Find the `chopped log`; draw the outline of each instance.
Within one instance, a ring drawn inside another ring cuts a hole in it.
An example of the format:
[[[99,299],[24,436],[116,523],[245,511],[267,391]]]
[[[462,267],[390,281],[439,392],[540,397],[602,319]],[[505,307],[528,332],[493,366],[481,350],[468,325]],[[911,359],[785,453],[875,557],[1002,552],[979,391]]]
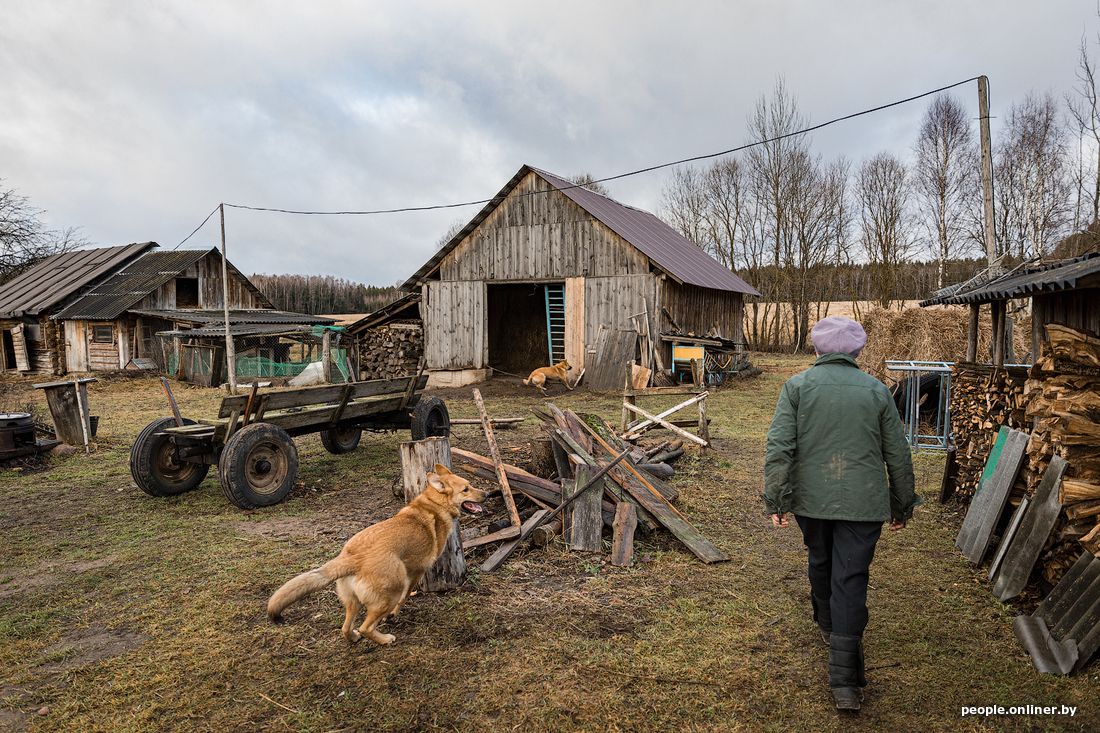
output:
[[[650,458],[650,462],[655,463],[669,463],[674,461],[684,455],[684,448],[678,448],[676,449],[663,452],[655,455]]]
[[[1063,479],[1060,496],[1060,500],[1064,504],[1089,500],[1100,499],[1100,485],[1074,479]]]
[[[574,550],[588,552],[602,552],[602,529],[601,500],[603,493],[603,480],[592,484],[590,489],[586,490],[585,495],[577,498],[564,516],[564,536],[569,547]],[[575,482],[565,482],[563,496],[568,500],[579,487],[589,486],[592,475],[597,472],[586,465],[579,465],[576,472],[577,478]]]
[[[1079,543],[1094,555],[1100,557],[1100,524],[1097,524],[1088,534],[1080,538]]]
[[[542,525],[536,529],[531,534],[531,540],[533,544],[540,547],[544,547],[550,544],[557,537],[562,535],[563,529],[563,521],[559,518]]]
[[[434,470],[436,464],[451,466],[451,452],[448,437],[431,437],[421,440],[401,443],[399,448],[402,462],[402,477],[406,502],[410,501],[424,491],[427,484],[427,473]],[[456,518],[442,554],[424,575],[419,586],[421,590],[434,592],[452,589],[462,584],[466,576],[466,565],[463,553],[462,541],[459,535],[459,520]]]
[[[619,567],[628,567],[632,564],[633,554],[633,538],[637,523],[637,514],[634,505],[623,502],[617,508],[613,525],[613,535],[611,561],[612,565]]]
[[[653,477],[665,479],[672,477],[674,474],[674,469],[666,463],[660,462],[652,463],[640,463],[636,464],[639,469],[643,470]]]
[[[1100,515],[1100,500],[1095,500],[1076,503],[1064,507],[1064,512],[1067,518],[1072,521],[1076,520]]]

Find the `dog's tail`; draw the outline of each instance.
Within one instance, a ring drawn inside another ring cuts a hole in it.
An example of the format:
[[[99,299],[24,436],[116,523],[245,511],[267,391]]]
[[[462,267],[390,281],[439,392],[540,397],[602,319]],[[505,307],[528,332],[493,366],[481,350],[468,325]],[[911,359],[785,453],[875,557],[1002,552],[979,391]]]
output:
[[[317,568],[298,575],[279,588],[268,601],[267,610],[269,618],[273,621],[278,621],[282,613],[286,608],[312,593],[320,590],[340,578],[354,573],[354,565],[349,559],[340,556]]]
[[[526,378],[522,380],[524,385],[530,385],[530,379],[528,378]]]

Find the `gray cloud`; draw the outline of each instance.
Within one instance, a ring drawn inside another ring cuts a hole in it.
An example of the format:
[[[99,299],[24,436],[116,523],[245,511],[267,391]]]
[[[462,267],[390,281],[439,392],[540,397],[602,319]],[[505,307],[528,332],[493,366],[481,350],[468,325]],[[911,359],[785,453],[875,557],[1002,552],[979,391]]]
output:
[[[994,116],[1031,89],[1067,90],[1072,84],[1077,42],[1097,27],[1092,3],[826,2],[601,2],[67,3],[7,2],[0,38],[0,175],[48,211],[51,226],[83,225],[87,236],[104,244],[151,239],[171,248],[219,201],[308,209],[386,208],[490,197],[525,161],[566,175],[584,171],[600,176],[747,142],[744,120],[756,99],[782,74],[810,120],[815,122],[982,73],[991,76]],[[426,259],[450,222],[477,209],[369,217],[307,217],[228,211],[229,256],[246,271],[334,274],[381,285],[403,279]],[[842,154],[856,161],[885,148],[907,156],[924,105],[917,103],[814,134],[814,146],[826,156]],[[615,197],[656,210],[667,172],[611,183]],[[188,246],[214,244],[217,227],[208,225]],[[972,85],[956,92],[972,108],[976,94]]]

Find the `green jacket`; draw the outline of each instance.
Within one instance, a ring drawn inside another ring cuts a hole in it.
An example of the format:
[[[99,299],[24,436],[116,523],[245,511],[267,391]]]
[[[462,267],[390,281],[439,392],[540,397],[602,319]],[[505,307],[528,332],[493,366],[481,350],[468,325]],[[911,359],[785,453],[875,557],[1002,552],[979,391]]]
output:
[[[783,387],[767,437],[764,500],[768,513],[792,513],[813,518],[858,521],[908,520],[919,501],[915,494],[912,458],[901,421],[889,390],[879,381],[859,369],[852,356],[834,353],[820,356],[809,369],[791,378]]]

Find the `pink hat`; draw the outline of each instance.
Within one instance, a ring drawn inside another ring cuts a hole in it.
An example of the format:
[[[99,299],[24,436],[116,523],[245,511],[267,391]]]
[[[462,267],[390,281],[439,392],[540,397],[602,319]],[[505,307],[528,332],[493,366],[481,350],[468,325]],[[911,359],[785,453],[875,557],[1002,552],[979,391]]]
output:
[[[821,320],[816,323],[811,332],[811,338],[816,351],[819,355],[831,353],[843,353],[855,357],[859,355],[867,342],[867,335],[860,323],[845,317],[833,316]]]

